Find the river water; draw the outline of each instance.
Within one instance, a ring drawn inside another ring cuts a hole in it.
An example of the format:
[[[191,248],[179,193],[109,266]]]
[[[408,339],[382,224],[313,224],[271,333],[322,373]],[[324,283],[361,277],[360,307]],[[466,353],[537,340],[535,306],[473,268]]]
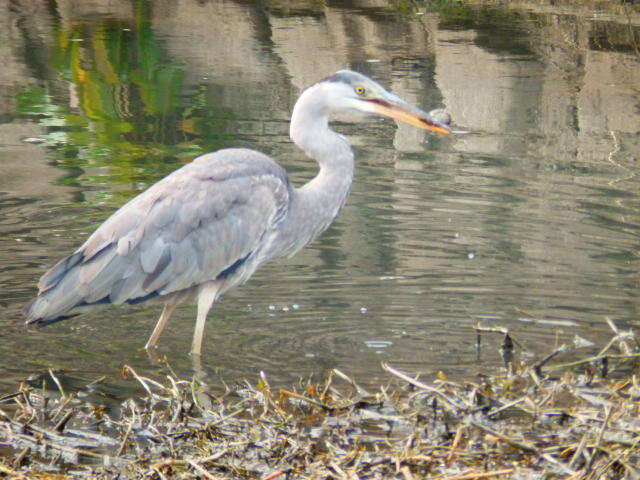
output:
[[[597,347],[610,337],[607,316],[623,328],[638,327],[640,272],[640,60],[640,13],[623,3],[603,12],[546,6],[545,2],[520,2],[519,8],[491,8],[446,1],[403,8],[378,1],[252,3],[229,1],[86,1],[2,2],[0,111],[0,388],[53,366],[68,378],[92,380],[104,375],[115,384],[118,370],[126,363],[146,374],[159,373],[142,348],[159,314],[159,306],[115,307],[40,329],[25,328],[20,309],[36,292],[37,279],[59,258],[72,252],[99,224],[128,199],[199,154],[226,146],[247,146],[270,154],[286,167],[297,185],[313,177],[315,167],[288,140],[289,113],[301,89],[343,67],[361,71],[421,108],[447,107],[457,128],[470,133],[443,138],[380,118],[335,125],[356,147],[357,173],[349,201],[329,231],[295,257],[268,265],[242,287],[226,295],[207,321],[202,365],[211,378],[255,380],[262,369],[274,382],[287,382],[336,367],[366,383],[384,380],[380,360],[414,373],[457,375],[500,366],[499,336],[487,336],[481,354],[476,353],[474,324],[508,328],[530,356],[543,355],[559,343],[591,342]],[[177,310],[157,350],[181,376],[191,374],[189,348],[196,314],[193,304]]]

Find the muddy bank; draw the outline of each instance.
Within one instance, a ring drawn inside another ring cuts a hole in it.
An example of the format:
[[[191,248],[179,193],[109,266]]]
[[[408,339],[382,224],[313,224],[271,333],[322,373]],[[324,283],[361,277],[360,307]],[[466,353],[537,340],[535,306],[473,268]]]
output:
[[[478,478],[562,478],[637,479],[640,474],[640,384],[637,377],[640,358],[638,340],[632,332],[621,332],[611,323],[614,334],[611,341],[584,355],[584,345],[560,346],[541,359],[522,362],[517,342],[506,330],[477,327],[479,349],[484,335],[503,335],[501,351],[506,364],[503,371],[454,382],[441,375],[434,379],[419,379],[384,363],[380,366],[389,374],[389,384],[368,392],[341,371],[331,370],[323,383],[302,382],[288,389],[273,389],[263,374],[254,386],[245,380],[216,391],[197,379],[179,380],[168,369],[165,378],[144,378],[126,365],[121,371],[142,393],[115,405],[99,401],[100,379],[73,393],[65,391],[54,370],[22,384],[16,391],[0,397],[0,432],[2,455],[0,475],[11,478],[247,478],[397,478],[407,480],[417,478],[473,479]]]

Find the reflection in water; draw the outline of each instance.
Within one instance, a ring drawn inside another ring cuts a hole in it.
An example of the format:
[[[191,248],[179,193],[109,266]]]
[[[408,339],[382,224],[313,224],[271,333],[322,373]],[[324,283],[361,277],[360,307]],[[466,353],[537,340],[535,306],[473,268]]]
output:
[[[135,185],[134,191],[164,176],[198,154],[218,149],[234,138],[221,127],[234,113],[207,100],[214,85],[196,85],[187,97],[184,93],[184,66],[167,55],[163,44],[151,28],[149,7],[140,2],[135,11],[136,26],[114,18],[96,22],[90,20],[71,22],[67,25],[56,25],[56,40],[50,49],[50,57],[45,59],[55,70],[46,86],[34,85],[19,90],[16,96],[16,111],[18,115],[37,118],[39,124],[48,128],[48,132],[41,137],[54,155],[59,166],[67,169],[90,167],[98,170],[82,179],[84,183]],[[132,192],[128,190],[116,195],[117,205],[130,196]],[[82,170],[74,169],[77,177]],[[108,174],[101,170],[108,167]]]
[[[319,240],[294,258],[268,266],[244,287],[228,295],[208,322],[205,369],[231,379],[265,370],[272,379],[285,380],[337,366],[368,381],[376,380],[380,358],[410,370],[464,371],[476,362],[470,326],[479,321],[507,326],[536,354],[557,341],[571,341],[574,333],[597,343],[607,315],[627,326],[638,319],[640,201],[637,159],[640,149],[638,13],[613,5],[606,23],[532,3],[529,10],[466,7],[462,2],[436,2],[435,10],[396,12],[373,1],[325,7],[316,4],[262,9],[242,2],[121,2],[5,2],[0,53],[6,64],[0,73],[0,306],[5,321],[0,346],[0,376],[6,384],[51,364],[91,379],[128,363],[143,371],[152,368],[141,348],[158,313],[155,309],[110,310],[36,331],[25,331],[19,312],[45,268],[78,245],[117,206],[196,155],[225,146],[248,146],[272,155],[288,168],[297,184],[314,173],[287,139],[290,108],[301,88],[345,65],[363,71],[418,106],[446,105],[456,123],[474,133],[450,139],[432,138],[382,122],[338,126],[355,143],[358,167],[352,194],[337,223]],[[179,372],[191,371],[187,352],[193,325],[193,309],[181,309],[159,345]],[[499,362],[488,349],[482,361]]]

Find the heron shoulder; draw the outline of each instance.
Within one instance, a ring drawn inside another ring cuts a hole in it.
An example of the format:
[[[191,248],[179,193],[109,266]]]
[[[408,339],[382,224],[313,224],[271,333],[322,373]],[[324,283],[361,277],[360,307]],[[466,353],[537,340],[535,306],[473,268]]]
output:
[[[77,252],[78,260],[73,266],[81,268],[77,287],[88,291],[83,295],[86,302],[95,302],[108,297],[111,303],[134,302],[151,294],[163,295],[190,287],[211,279],[257,267],[255,258],[261,259],[272,235],[289,210],[291,189],[285,170],[266,155],[246,149],[228,149],[201,156],[158,182],[123,206],[102,224]],[[51,274],[41,287],[50,288],[60,281],[61,275]]]
[[[219,181],[240,177],[267,175],[272,175],[280,180],[284,183],[288,184],[288,176],[285,169],[268,156],[260,152],[254,150],[243,148],[228,148],[205,154],[198,157],[190,164],[194,170],[198,170],[212,180]]]
[[[96,230],[79,250],[84,252],[86,261],[98,253],[106,244],[131,236],[131,232],[138,230],[145,224],[144,233],[148,235],[151,231],[169,233],[180,236],[186,235],[185,227],[199,221],[207,214],[212,221],[229,212],[229,206],[247,202],[249,196],[261,195],[263,188],[271,190],[278,210],[285,208],[289,198],[290,185],[286,171],[268,156],[256,151],[240,148],[220,150],[202,155],[157,182],[121,207]],[[182,229],[175,224],[178,219]]]

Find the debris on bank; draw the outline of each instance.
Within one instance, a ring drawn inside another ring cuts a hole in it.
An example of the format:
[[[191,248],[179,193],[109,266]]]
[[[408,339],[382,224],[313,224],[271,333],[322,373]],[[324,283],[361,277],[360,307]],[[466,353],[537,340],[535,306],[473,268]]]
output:
[[[505,372],[454,382],[443,377],[427,382],[383,363],[391,382],[374,393],[365,390],[340,371],[332,370],[322,384],[305,383],[289,390],[271,388],[263,374],[257,386],[244,382],[217,396],[196,380],[179,380],[172,375],[158,381],[140,376],[128,365],[122,372],[141,385],[145,395],[123,401],[115,415],[101,405],[82,400],[81,392],[66,393],[53,370],[48,373],[60,391],[55,392],[24,383],[16,392],[0,397],[0,478],[25,479],[141,478],[158,479],[397,479],[408,480],[425,478],[446,480],[497,479],[640,479],[640,347],[633,332],[621,332],[610,322],[615,335],[596,355],[576,360],[577,351],[560,346],[543,359],[525,364],[512,357],[516,342],[507,330],[476,327],[478,334],[497,331],[504,335],[502,350],[507,366]],[[575,361],[558,363],[558,356],[571,356]]]

